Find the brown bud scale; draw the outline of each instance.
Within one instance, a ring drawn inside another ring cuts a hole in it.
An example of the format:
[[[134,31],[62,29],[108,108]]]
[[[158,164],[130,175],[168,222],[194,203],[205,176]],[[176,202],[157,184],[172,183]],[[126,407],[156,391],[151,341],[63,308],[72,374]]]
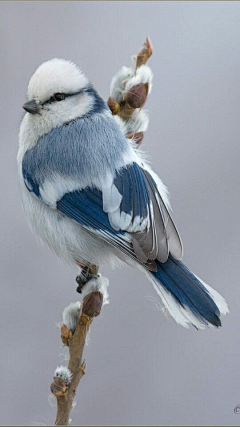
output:
[[[54,379],[53,383],[52,383],[50,388],[52,393],[56,396],[63,396],[66,392],[67,388],[66,384],[62,378],[60,377],[54,377]]]
[[[142,65],[145,64],[152,54],[153,50],[153,48],[150,40],[148,36],[142,48],[137,57],[136,64],[136,68],[138,68]]]
[[[108,102],[107,102],[110,109],[113,115],[115,115],[119,112],[120,108],[120,106],[118,102],[113,99],[114,98],[109,97]]]
[[[134,139],[134,142],[138,145],[140,145],[144,137],[144,132],[136,132],[138,133],[134,133],[127,135],[128,140],[129,139]]]
[[[97,291],[94,291],[89,294],[86,295],[83,300],[82,307],[82,313],[90,317],[95,317],[99,315],[100,314],[103,301],[103,296],[101,292]]]
[[[73,335],[72,331],[64,324],[62,324],[61,329],[61,337],[63,344],[69,346],[69,342]]]
[[[131,87],[127,93],[125,99],[127,104],[128,103],[134,109],[142,107],[146,101],[148,93],[148,83],[141,83]]]

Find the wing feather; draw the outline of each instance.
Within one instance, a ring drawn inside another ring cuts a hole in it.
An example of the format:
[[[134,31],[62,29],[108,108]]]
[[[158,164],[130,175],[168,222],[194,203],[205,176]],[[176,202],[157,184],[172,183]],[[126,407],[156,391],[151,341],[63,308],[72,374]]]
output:
[[[160,193],[158,190],[157,185],[153,178],[148,171],[144,170],[144,173],[147,179],[152,190],[159,208],[164,226],[168,242],[169,250],[173,257],[179,260],[182,258],[183,253],[183,249],[181,239],[176,227],[166,206],[164,203]],[[159,225],[159,221],[156,221],[158,225]],[[160,259],[158,260],[163,262]]]

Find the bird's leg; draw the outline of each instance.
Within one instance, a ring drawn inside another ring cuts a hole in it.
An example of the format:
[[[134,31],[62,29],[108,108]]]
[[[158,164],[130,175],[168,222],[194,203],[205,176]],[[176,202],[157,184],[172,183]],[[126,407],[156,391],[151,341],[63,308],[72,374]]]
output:
[[[78,293],[82,293],[83,286],[91,279],[93,278],[97,278],[98,276],[98,269],[99,267],[95,265],[87,263],[83,264],[84,263],[77,262],[78,266],[82,269],[80,275],[79,274],[76,278],[78,285],[76,289],[76,290]]]
[[[78,285],[76,289],[76,290],[78,293],[82,293],[82,289],[85,284],[90,280],[91,276],[91,274],[89,272],[89,267],[90,266],[86,265],[82,268],[80,275],[79,274],[76,278],[76,281]]]

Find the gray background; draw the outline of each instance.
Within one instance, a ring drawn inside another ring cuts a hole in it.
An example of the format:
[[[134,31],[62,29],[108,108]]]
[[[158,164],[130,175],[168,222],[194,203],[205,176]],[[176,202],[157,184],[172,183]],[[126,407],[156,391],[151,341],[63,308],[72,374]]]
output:
[[[22,108],[29,78],[40,63],[55,56],[73,60],[81,67],[103,97],[107,100],[111,77],[123,64],[130,65],[130,56],[138,50],[147,35],[151,37],[155,53],[149,62],[154,74],[154,88],[147,105],[150,112],[151,122],[143,146],[151,155],[153,167],[170,189],[174,216],[184,243],[186,264],[227,298],[231,311],[220,330],[197,331],[193,328],[185,330],[160,313],[155,292],[145,278],[130,268],[112,272],[106,267],[101,270],[110,278],[110,303],[92,326],[90,343],[85,352],[87,371],[78,391],[77,405],[72,414],[74,424],[90,425],[177,424],[239,425],[240,415],[234,415],[234,407],[240,403],[240,349],[239,222],[240,46],[240,4],[235,2],[43,2],[8,2],[0,4],[1,58],[0,64],[1,106],[0,118],[1,126],[1,219],[0,272],[1,276],[0,321],[1,351],[0,424],[52,424],[56,410],[48,403],[49,387],[55,366],[64,361],[65,350],[60,348],[59,329],[54,325],[61,320],[61,311],[69,302],[77,300],[74,269],[66,265],[38,243],[29,230],[21,206],[17,180],[16,157],[18,146],[18,130],[23,113]]]

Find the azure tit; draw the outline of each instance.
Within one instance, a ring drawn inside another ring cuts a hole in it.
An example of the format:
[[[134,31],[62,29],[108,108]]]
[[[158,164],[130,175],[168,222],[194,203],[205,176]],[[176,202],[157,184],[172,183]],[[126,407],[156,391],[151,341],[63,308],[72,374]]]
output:
[[[119,264],[128,264],[141,270],[153,285],[167,310],[177,323],[187,328],[191,324],[200,329],[209,326],[219,327],[221,323],[220,316],[228,312],[227,304],[222,296],[190,271],[182,262],[182,243],[171,216],[167,189],[130,140],[126,138],[117,120],[112,116],[108,107],[89,81],[76,65],[69,61],[58,59],[52,59],[42,64],[31,77],[27,92],[27,101],[23,106],[26,112],[21,124],[19,138],[18,165],[21,192],[24,210],[32,228],[44,243],[59,256],[69,262],[79,266],[106,263],[112,266]]]

